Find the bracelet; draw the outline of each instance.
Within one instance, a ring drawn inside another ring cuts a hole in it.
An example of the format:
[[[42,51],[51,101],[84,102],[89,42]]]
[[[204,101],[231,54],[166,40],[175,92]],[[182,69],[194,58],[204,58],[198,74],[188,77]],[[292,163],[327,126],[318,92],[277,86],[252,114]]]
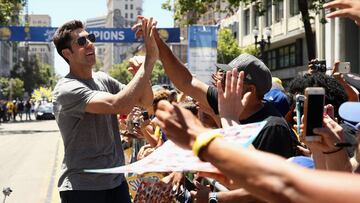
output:
[[[195,141],[192,147],[192,150],[194,154],[200,158],[199,155],[202,149],[207,146],[210,142],[214,140],[215,138],[222,137],[223,135],[218,133],[212,134],[211,135],[211,131],[209,132],[202,133],[198,136],[197,136]]]
[[[323,152],[323,154],[332,154],[340,151],[344,148],[343,147],[339,147],[338,149],[331,151],[327,152]]]

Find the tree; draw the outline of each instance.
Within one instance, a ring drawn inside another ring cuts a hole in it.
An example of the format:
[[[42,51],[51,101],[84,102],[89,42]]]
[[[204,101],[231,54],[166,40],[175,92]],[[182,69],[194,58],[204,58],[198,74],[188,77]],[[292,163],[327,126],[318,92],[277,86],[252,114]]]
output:
[[[120,64],[114,64],[109,72],[109,75],[124,84],[127,84],[133,78],[132,74],[126,69],[129,67],[129,62],[127,59]],[[154,66],[151,76],[151,82],[153,85],[158,83],[160,78],[166,77],[166,75],[162,65],[160,61],[157,61]]]
[[[0,3],[0,25],[17,25],[19,21],[19,14],[23,7],[25,2],[25,0],[1,0]]]
[[[227,64],[235,58],[241,53],[241,50],[236,40],[233,36],[230,29],[229,29],[224,28],[219,30],[218,34],[218,38],[217,53],[218,51],[217,57],[217,61],[218,63]]]
[[[21,79],[17,78],[10,78],[0,77],[0,89],[3,95],[3,97],[9,99],[22,98],[24,94],[24,83]]]
[[[103,69],[103,64],[101,60],[97,58],[96,59],[96,63],[93,68],[94,71],[96,72],[100,70],[102,67]]]
[[[109,70],[109,75],[116,79],[120,82],[124,84],[127,84],[132,78],[132,76],[127,69],[129,67],[129,63],[127,59],[120,64],[115,64],[112,66],[110,72]]]
[[[151,77],[151,81],[152,85],[159,84],[161,80],[165,77],[167,77],[164,70],[162,63],[159,61],[157,61],[154,66]]]
[[[240,5],[240,3],[249,4],[254,4],[258,11],[261,16],[266,11],[264,7],[264,0],[195,0],[175,0],[173,5],[171,0],[167,0],[163,3],[162,8],[174,11],[174,18],[181,24],[196,24],[199,18],[209,10],[207,9],[213,9],[221,12],[225,12],[224,11],[233,13]],[[313,32],[311,28],[310,19],[312,18],[309,14],[309,9],[314,10],[316,14],[318,14],[325,0],[298,0],[298,6],[300,11],[302,15],[302,19],[304,24],[306,40],[307,44],[308,56],[309,60],[316,58],[315,46]],[[220,1],[228,1],[228,7],[222,11],[219,5]],[[273,0],[273,4],[275,4],[280,0]],[[188,20],[181,20],[187,15]],[[324,19],[321,19],[321,22],[324,22]]]
[[[37,55],[34,55],[34,56],[30,58],[29,62],[27,63],[23,60],[16,63],[11,71],[10,76],[13,78],[19,78],[23,80],[24,82],[25,91],[29,93],[30,95],[35,88],[39,88],[40,86],[44,86],[53,87],[55,84],[58,78],[56,78],[54,74],[51,70],[51,66],[50,65],[41,63]]]
[[[31,100],[32,99],[36,101],[52,101],[52,88],[50,87],[42,87],[42,86],[34,90],[31,96]]]

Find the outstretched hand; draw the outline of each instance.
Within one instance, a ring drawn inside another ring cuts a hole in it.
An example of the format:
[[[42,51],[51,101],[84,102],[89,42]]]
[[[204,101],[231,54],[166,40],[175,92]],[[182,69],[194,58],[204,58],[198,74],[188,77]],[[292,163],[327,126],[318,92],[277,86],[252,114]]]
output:
[[[201,133],[208,131],[202,124],[190,111],[180,107],[176,104],[172,105],[167,101],[162,100],[158,104],[157,110],[155,114],[158,119],[157,123],[166,134],[168,138],[181,147],[187,149],[191,149],[194,142],[197,136]]]
[[[145,62],[155,63],[156,61],[159,57],[159,52],[155,39],[154,35],[156,31],[156,21],[154,21],[152,17],[148,19],[149,18],[142,17],[141,20],[141,25],[142,37],[143,35],[146,51],[146,55]]]
[[[218,98],[219,110],[219,114],[221,118],[223,126],[224,127],[235,124],[238,122],[240,115],[249,101],[250,92],[243,94],[243,88],[244,72],[242,71],[238,74],[236,67],[231,71],[227,71],[226,74],[225,90],[222,89],[221,81],[217,81]]]
[[[337,8],[338,10],[332,12],[325,17],[331,18],[338,17],[347,17],[355,21],[355,22],[359,27],[360,25],[360,1],[358,0],[335,0],[328,3],[325,3],[323,7],[326,9],[330,9],[333,8],[333,9]]]

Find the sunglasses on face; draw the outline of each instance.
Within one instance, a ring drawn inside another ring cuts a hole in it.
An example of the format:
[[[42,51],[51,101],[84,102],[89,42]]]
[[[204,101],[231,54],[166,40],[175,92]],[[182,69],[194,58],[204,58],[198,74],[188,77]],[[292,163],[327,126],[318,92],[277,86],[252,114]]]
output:
[[[93,43],[97,40],[96,39],[95,35],[91,33],[91,34],[77,38],[78,39],[74,41],[80,46],[85,46],[87,44],[87,40],[88,40]]]

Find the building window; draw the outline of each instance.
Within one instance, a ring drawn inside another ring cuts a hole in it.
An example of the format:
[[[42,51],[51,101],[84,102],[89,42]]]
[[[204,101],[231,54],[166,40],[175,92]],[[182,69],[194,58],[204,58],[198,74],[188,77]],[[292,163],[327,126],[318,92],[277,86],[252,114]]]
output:
[[[130,7],[131,10],[133,10],[133,4],[131,4]]]
[[[138,10],[137,14],[140,15],[141,15],[141,10]]]
[[[302,61],[302,55],[297,54],[297,52],[301,52],[301,47],[297,47],[295,42],[294,44],[289,45],[272,50],[268,51],[265,53],[266,59],[266,63],[270,70],[273,70],[287,68],[296,66],[301,65]]]
[[[130,18],[132,19],[134,17],[132,12],[131,14],[130,12]]]
[[[283,20],[284,12],[284,2],[283,0],[279,0],[276,4],[275,20],[277,22],[279,22],[282,18]]]
[[[125,4],[125,8],[127,11],[128,7],[128,4]]]
[[[125,18],[128,18],[128,13],[125,13]]]
[[[267,65],[270,70],[276,70],[277,66],[277,61],[276,52],[277,54],[276,50],[271,50],[273,51],[269,51],[267,54]]]
[[[299,14],[300,13],[299,10],[298,4],[298,0],[290,0],[290,16],[294,16]]]
[[[250,34],[250,10],[248,9],[247,8],[244,12],[244,35],[246,35]]]
[[[271,26],[272,22],[272,2],[271,0],[267,0],[266,3],[266,17],[265,21],[266,21],[265,23],[266,27]]]
[[[257,9],[257,8],[254,7],[253,10],[254,11],[253,14],[253,28],[256,27],[258,28],[259,26],[259,13]]]

